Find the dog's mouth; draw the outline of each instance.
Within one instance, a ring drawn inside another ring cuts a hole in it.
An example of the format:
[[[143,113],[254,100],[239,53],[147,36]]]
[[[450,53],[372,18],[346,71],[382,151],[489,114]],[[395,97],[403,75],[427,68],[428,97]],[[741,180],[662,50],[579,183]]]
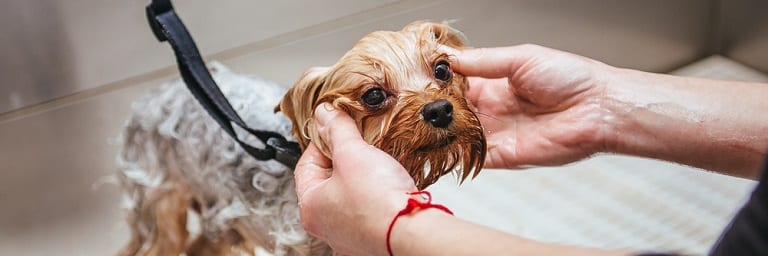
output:
[[[430,152],[435,150],[440,149],[451,144],[456,140],[457,136],[455,135],[449,135],[442,139],[440,140],[435,143],[425,145],[418,148],[417,151],[422,152]]]

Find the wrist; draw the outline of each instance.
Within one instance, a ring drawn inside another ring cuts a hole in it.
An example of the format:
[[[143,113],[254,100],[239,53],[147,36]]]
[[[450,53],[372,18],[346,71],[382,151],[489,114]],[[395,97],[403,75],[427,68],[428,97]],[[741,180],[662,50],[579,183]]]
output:
[[[430,240],[428,233],[441,231],[434,229],[442,223],[446,223],[448,218],[454,218],[453,216],[441,210],[433,208],[428,208],[415,211],[411,214],[401,216],[392,228],[392,233],[389,241],[393,254],[398,256],[407,255],[424,255],[426,248],[430,247],[423,245]]]
[[[403,247],[402,251],[407,253],[414,252],[419,249],[409,242],[416,240],[414,238],[424,237],[423,232],[420,228],[427,224],[425,227],[434,227],[433,223],[426,224],[427,221],[434,221],[439,217],[445,217],[440,215],[428,218],[420,217],[420,222],[412,223],[413,219],[411,217],[414,215],[419,215],[428,216],[434,213],[434,209],[445,215],[453,215],[453,211],[442,205],[432,203],[431,194],[427,191],[416,191],[407,193],[412,196],[404,207],[395,215],[390,223],[386,236],[386,244],[388,255],[394,255],[393,246],[392,235],[395,230],[395,227],[399,220],[406,223],[399,225],[405,228],[400,228],[399,237],[401,237],[394,242]],[[411,227],[417,225],[416,233]],[[417,235],[418,231],[423,235]],[[418,253],[418,255],[423,255],[423,253]],[[426,230],[431,230],[431,228],[427,228]]]
[[[605,88],[604,107],[611,115],[610,134],[605,138],[607,151],[617,153],[665,160],[718,172],[753,178],[765,150],[766,140],[761,129],[768,124],[768,119],[761,119],[749,114],[765,105],[760,95],[766,91],[764,86],[746,83],[730,82],[665,75],[618,68]]]
[[[394,225],[392,228],[390,224],[398,213],[403,210],[411,196],[406,193],[398,194],[399,195],[390,197],[390,199],[386,201],[385,206],[379,209],[376,214],[368,214],[362,217],[367,218],[367,225],[361,228],[369,231],[362,233],[369,235],[368,241],[364,244],[370,245],[370,247],[367,254],[374,255],[388,255],[387,242],[387,234],[391,228],[394,233],[394,228],[402,224],[403,220],[407,219],[410,215],[401,216]],[[417,212],[411,214],[416,216]]]
[[[610,77],[604,86],[603,95],[601,103],[601,107],[606,114],[604,126],[609,127],[602,140],[604,147],[604,151],[614,153],[622,153],[626,146],[625,137],[630,129],[634,126],[635,121],[631,114],[634,107],[630,99],[632,94],[631,89],[627,86],[629,78],[634,75],[631,70],[616,68],[611,73]]]
[[[616,68],[606,86],[603,106],[607,113],[610,113],[610,117],[606,119],[610,128],[604,140],[606,152],[635,155],[646,155],[641,152],[649,150],[658,143],[654,134],[659,133],[654,123],[666,123],[668,117],[662,116],[649,110],[649,106],[654,106],[665,100],[664,91],[659,91],[658,83],[658,77],[648,77],[652,74],[628,69]]]
[[[604,65],[596,71],[594,76],[598,78],[593,81],[595,89],[590,100],[592,104],[585,104],[593,106],[589,112],[592,117],[590,122],[593,126],[588,129],[589,136],[582,136],[586,140],[581,143],[592,149],[592,153],[618,153],[623,144],[622,137],[629,123],[632,122],[631,117],[627,113],[631,112],[631,104],[629,100],[632,96],[632,92],[624,87],[629,76],[631,76],[631,70],[626,70],[606,65]]]

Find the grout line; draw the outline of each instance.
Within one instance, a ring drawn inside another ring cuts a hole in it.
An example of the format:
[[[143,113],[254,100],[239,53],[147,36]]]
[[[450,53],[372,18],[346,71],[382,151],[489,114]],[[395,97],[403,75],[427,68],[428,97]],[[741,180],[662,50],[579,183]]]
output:
[[[28,116],[37,114],[67,106],[90,98],[99,96],[123,89],[132,87],[142,83],[175,75],[175,67],[168,66],[164,68],[159,69],[142,74],[102,85],[97,87],[86,89],[67,95],[24,107],[0,114],[0,124],[7,123]]]
[[[210,55],[211,58],[221,60],[229,59],[246,54],[257,52],[292,43],[317,37],[364,24],[370,23],[407,12],[412,11],[430,6],[447,0],[434,0],[430,1],[400,1],[334,19],[313,25],[297,30],[291,31],[269,38],[229,49]]]
[[[394,16],[402,13],[424,8],[447,0],[412,1],[402,0],[392,3],[345,16],[281,34],[268,38],[217,52],[203,57],[204,60],[211,59],[224,61],[251,53],[257,52],[330,33]],[[23,107],[0,114],[0,124],[20,119],[24,117],[66,106],[89,98],[95,97],[153,80],[177,75],[175,66],[169,66],[131,77],[73,93],[39,103]],[[148,29],[146,33],[151,33]]]

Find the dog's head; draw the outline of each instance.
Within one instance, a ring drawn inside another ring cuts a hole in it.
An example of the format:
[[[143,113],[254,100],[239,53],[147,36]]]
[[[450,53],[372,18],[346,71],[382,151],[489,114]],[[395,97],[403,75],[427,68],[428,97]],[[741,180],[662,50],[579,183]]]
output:
[[[365,36],[333,66],[309,69],[289,91],[276,109],[285,113],[293,122],[292,131],[304,150],[311,140],[328,156],[327,148],[321,142],[311,122],[315,107],[324,102],[328,102],[338,109],[345,111],[354,119],[365,140],[393,156],[408,170],[419,188],[423,188],[437,181],[443,175],[456,170],[463,182],[472,172],[476,176],[484,164],[486,144],[483,132],[472,106],[464,96],[468,86],[465,77],[452,71],[451,66],[455,61],[448,52],[449,48],[461,48],[464,44],[460,33],[447,25],[427,22],[415,22],[398,31],[378,31]]]

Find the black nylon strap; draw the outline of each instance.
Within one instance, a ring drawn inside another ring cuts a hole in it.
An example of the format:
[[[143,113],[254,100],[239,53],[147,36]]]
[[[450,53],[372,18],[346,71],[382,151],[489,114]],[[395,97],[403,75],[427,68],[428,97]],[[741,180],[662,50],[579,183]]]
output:
[[[280,134],[275,132],[250,129],[234,110],[213,79],[207,69],[191,36],[180,19],[176,14],[170,0],[153,0],[146,8],[147,17],[153,32],[159,41],[168,41],[174,51],[181,76],[188,88],[199,102],[216,121],[247,153],[259,160],[268,160],[273,159],[293,169],[300,155],[300,148],[297,143],[288,141]],[[254,147],[242,141],[238,138],[232,123],[242,128],[261,140],[266,146],[262,149]]]

